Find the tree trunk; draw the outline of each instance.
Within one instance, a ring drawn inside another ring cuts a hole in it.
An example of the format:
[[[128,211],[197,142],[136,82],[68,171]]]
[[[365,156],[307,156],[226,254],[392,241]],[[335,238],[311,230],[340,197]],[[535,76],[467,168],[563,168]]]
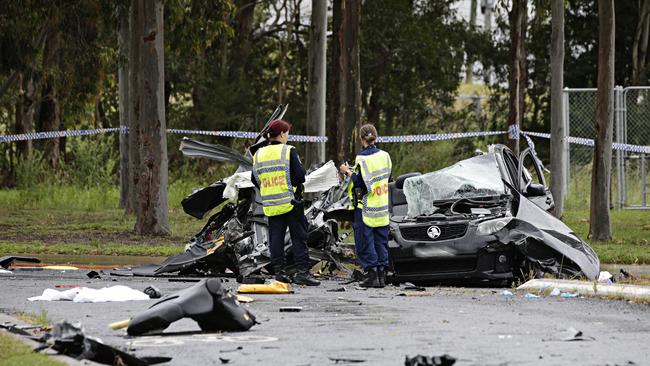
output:
[[[645,80],[647,51],[649,34],[650,32],[650,0],[639,0],[639,15],[636,32],[632,49],[632,70],[631,85],[642,85],[646,84]]]
[[[119,53],[118,83],[119,105],[119,124],[121,128],[128,128],[129,90],[129,14],[125,11],[120,17],[119,31],[118,35]],[[133,206],[128,204],[129,190],[129,181],[128,134],[120,131],[119,138],[119,148],[120,158],[119,162],[120,170],[120,196],[119,207],[125,209],[130,206],[130,211],[133,212]]]
[[[309,78],[308,82],[309,86],[308,95],[309,105],[307,119],[307,134],[325,136],[326,80],[326,54],[327,10],[327,0],[312,0],[312,11],[310,33],[309,58]],[[307,145],[306,161],[308,166],[315,163],[321,163],[325,161],[325,143],[312,143]]]
[[[564,47],[564,0],[551,0],[551,10],[552,14],[551,21],[552,25],[551,44],[551,161],[551,189],[555,205],[555,216],[560,219],[563,213],[565,190],[566,185],[565,166],[567,162],[565,148],[565,134],[563,100],[562,101],[563,85]]]
[[[472,84],[473,80],[473,57],[467,52],[467,57],[465,77],[465,83]],[[477,11],[477,0],[471,0],[470,5],[470,16],[469,23],[470,29],[474,29],[476,25]]]
[[[30,76],[26,76],[21,73],[18,76],[18,83],[20,87],[15,109],[15,134],[21,134],[33,132],[34,116],[36,103],[35,99],[36,95],[36,89],[34,80],[30,72]],[[18,157],[26,158],[30,156],[32,148],[32,143],[31,139],[26,141],[17,141],[16,144]]]
[[[241,80],[245,72],[247,61],[251,51],[252,43],[252,33],[255,19],[254,16],[257,0],[236,0],[235,2],[237,9],[235,17],[236,25],[236,43],[233,44],[233,58],[239,61],[233,64],[231,71],[234,80]]]
[[[43,56],[43,69],[46,75],[43,86],[38,118],[38,123],[40,127],[40,131],[57,131],[61,125],[60,106],[57,96],[55,85],[55,72],[59,66],[59,51],[62,45],[63,40],[60,28],[60,17],[56,14],[52,17],[53,27],[53,31],[46,36],[45,46]],[[56,168],[59,161],[59,138],[50,138],[43,141],[43,150],[45,159],[51,167]]]
[[[514,125],[519,129],[521,125],[521,121],[523,117],[523,108],[525,85],[525,59],[524,48],[527,8],[527,0],[513,0],[512,10],[509,15],[510,23],[510,37],[511,39],[510,52],[509,99],[509,107],[508,126]],[[516,155],[520,154],[518,140],[509,140],[509,145]]]
[[[332,19],[332,27],[331,48],[332,58],[330,76],[328,79],[329,87],[327,88],[329,101],[328,104],[327,125],[326,125],[328,140],[326,144],[326,153],[327,159],[336,162],[343,162],[338,159],[339,143],[337,134],[338,126],[338,114],[340,99],[339,90],[338,86],[342,77],[340,65],[338,61],[341,57],[341,52],[340,45],[338,41],[338,35],[341,31],[342,19],[342,7],[341,3],[346,0],[333,0]]]
[[[598,0],[599,28],[597,94],[596,109],[595,144],[592,174],[590,218],[590,236],[595,241],[610,241],[612,237],[609,212],[610,206],[610,196],[612,150],[614,99],[613,95],[614,87],[614,73],[615,27],[614,0]]]
[[[136,212],[137,196],[136,192],[139,185],[140,156],[138,147],[140,146],[140,130],[139,117],[141,105],[140,78],[141,58],[140,54],[139,41],[142,37],[143,31],[143,3],[139,0],[132,0],[130,5],[129,18],[128,71],[128,84],[126,121],[128,125],[129,132],[127,141],[128,149],[128,197],[125,208],[126,213],[133,214]]]
[[[139,38],[139,44],[141,60],[138,71],[141,81],[139,85],[141,102],[138,118],[140,137],[139,153],[140,157],[139,182],[138,186],[133,188],[137,191],[136,219],[135,230],[137,234],[156,235],[169,235],[167,189],[168,178],[165,109],[164,78],[163,7],[162,0],[137,0],[138,10],[142,10],[143,28],[137,29],[142,32]]]
[[[334,65],[332,75],[335,80],[333,87],[332,104],[333,102],[332,114],[335,127],[330,138],[336,138],[337,149],[333,160],[340,162],[354,157],[360,145],[357,133],[361,120],[361,105],[362,105],[360,84],[359,35],[361,0],[334,0],[334,25],[333,54]]]

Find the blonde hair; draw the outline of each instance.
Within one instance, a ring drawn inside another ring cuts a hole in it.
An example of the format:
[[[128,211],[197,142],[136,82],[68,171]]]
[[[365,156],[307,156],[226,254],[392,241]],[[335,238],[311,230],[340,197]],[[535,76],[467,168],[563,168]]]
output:
[[[376,128],[371,124],[366,124],[362,126],[361,127],[359,131],[359,135],[361,139],[370,145],[374,144],[378,136],[378,134]]]

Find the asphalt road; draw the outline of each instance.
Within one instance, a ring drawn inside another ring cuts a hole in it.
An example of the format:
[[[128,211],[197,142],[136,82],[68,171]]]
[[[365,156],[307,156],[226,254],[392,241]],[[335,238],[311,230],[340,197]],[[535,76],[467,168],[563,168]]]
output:
[[[96,288],[119,284],[142,290],[149,285],[155,285],[166,294],[188,287],[193,284],[138,278],[118,278],[113,282],[109,276],[89,281],[83,271],[72,272],[48,271],[34,272],[16,271],[13,276],[0,275],[0,311],[7,313],[19,311],[38,313],[45,311],[50,321],[65,320],[82,323],[87,334],[101,338],[106,344],[131,349],[136,356],[170,356],[174,365],[222,365],[220,358],[229,360],[228,365],[335,365],[336,359],[363,360],[362,365],[403,365],[406,355],[438,355],[446,353],[458,359],[457,365],[643,365],[650,362],[650,306],[617,301],[582,298],[566,299],[555,297],[527,299],[518,294],[513,297],[500,296],[498,289],[431,287],[421,296],[397,296],[405,291],[395,287],[381,289],[359,290],[348,284],[345,292],[326,292],[342,286],[340,282],[326,281],[318,288],[297,287],[292,295],[252,295],[257,301],[246,305],[261,323],[245,333],[203,334],[192,320],[176,321],[162,336],[128,337],[124,330],[114,331],[107,327],[109,323],[133,316],[148,307],[154,300],[116,303],[28,302],[27,297],[40,295],[45,288],[61,285],[78,285]],[[562,341],[563,333],[569,326],[582,331],[585,336],[595,338],[589,341]],[[280,313],[281,306],[303,306],[302,312]],[[236,289],[237,284],[231,279],[225,286]]]

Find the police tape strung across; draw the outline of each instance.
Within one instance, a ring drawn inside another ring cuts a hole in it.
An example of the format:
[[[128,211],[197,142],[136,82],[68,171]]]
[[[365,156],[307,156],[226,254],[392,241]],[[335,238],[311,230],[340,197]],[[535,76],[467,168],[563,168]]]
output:
[[[522,134],[530,146],[534,146],[529,136],[550,139],[551,134],[547,133],[519,130],[517,126],[513,125],[506,131],[495,131],[451,133],[387,136],[379,136],[377,142],[381,143],[420,142],[425,142],[446,140],[471,137],[478,137],[508,134],[510,139],[518,139]],[[109,133],[113,132],[128,133],[128,128],[124,127],[110,128],[78,130],[50,131],[0,136],[0,143],[53,138],[80,136]],[[234,131],[215,131],[197,130],[167,129],[167,133],[178,134],[189,134],[253,139],[258,136],[258,132]],[[613,143],[612,149],[639,153],[650,154],[650,146],[635,145],[618,143]],[[325,136],[290,135],[288,141],[314,143],[325,142],[329,139]],[[594,139],[568,136],[568,142],[588,146],[594,146]]]

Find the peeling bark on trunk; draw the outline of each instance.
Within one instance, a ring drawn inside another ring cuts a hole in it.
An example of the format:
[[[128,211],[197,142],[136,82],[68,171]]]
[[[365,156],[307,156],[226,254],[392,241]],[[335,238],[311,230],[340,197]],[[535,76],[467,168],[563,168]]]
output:
[[[599,28],[598,63],[598,85],[596,105],[595,145],[592,172],[590,217],[590,236],[595,241],[610,241],[612,237],[609,211],[610,207],[610,195],[613,128],[614,106],[614,75],[615,25],[614,0],[598,0]]]
[[[561,218],[563,213],[565,189],[565,169],[566,161],[564,136],[566,132],[563,124],[564,113],[562,97],[563,87],[564,45],[564,0],[552,0],[551,5],[552,17],[551,21],[552,25],[551,48],[551,152],[551,190],[555,205],[555,209],[554,213],[557,218]]]
[[[334,0],[334,6],[333,67],[331,75],[334,80],[331,104],[331,114],[334,126],[330,128],[330,139],[334,139],[335,156],[330,152],[335,161],[341,161],[348,160],[355,156],[360,144],[356,134],[361,122],[361,110],[362,102],[361,98],[360,75],[359,40],[361,4],[361,0]]]
[[[162,0],[136,0],[138,11],[142,11],[142,27],[136,31],[142,32],[138,38],[139,53],[141,57],[138,71],[141,77],[139,85],[141,102],[138,117],[140,140],[139,149],[140,165],[138,171],[140,175],[138,185],[133,187],[137,194],[135,233],[143,235],[169,235],[167,189],[168,178],[167,163],[164,80],[163,5]]]
[[[524,43],[526,34],[527,4],[527,0],[513,0],[512,10],[509,15],[510,25],[510,37],[511,41],[510,52],[509,99],[509,107],[508,126],[513,125],[520,127],[522,121],[524,104],[526,68]],[[509,145],[516,155],[520,154],[518,140],[509,140]]]

